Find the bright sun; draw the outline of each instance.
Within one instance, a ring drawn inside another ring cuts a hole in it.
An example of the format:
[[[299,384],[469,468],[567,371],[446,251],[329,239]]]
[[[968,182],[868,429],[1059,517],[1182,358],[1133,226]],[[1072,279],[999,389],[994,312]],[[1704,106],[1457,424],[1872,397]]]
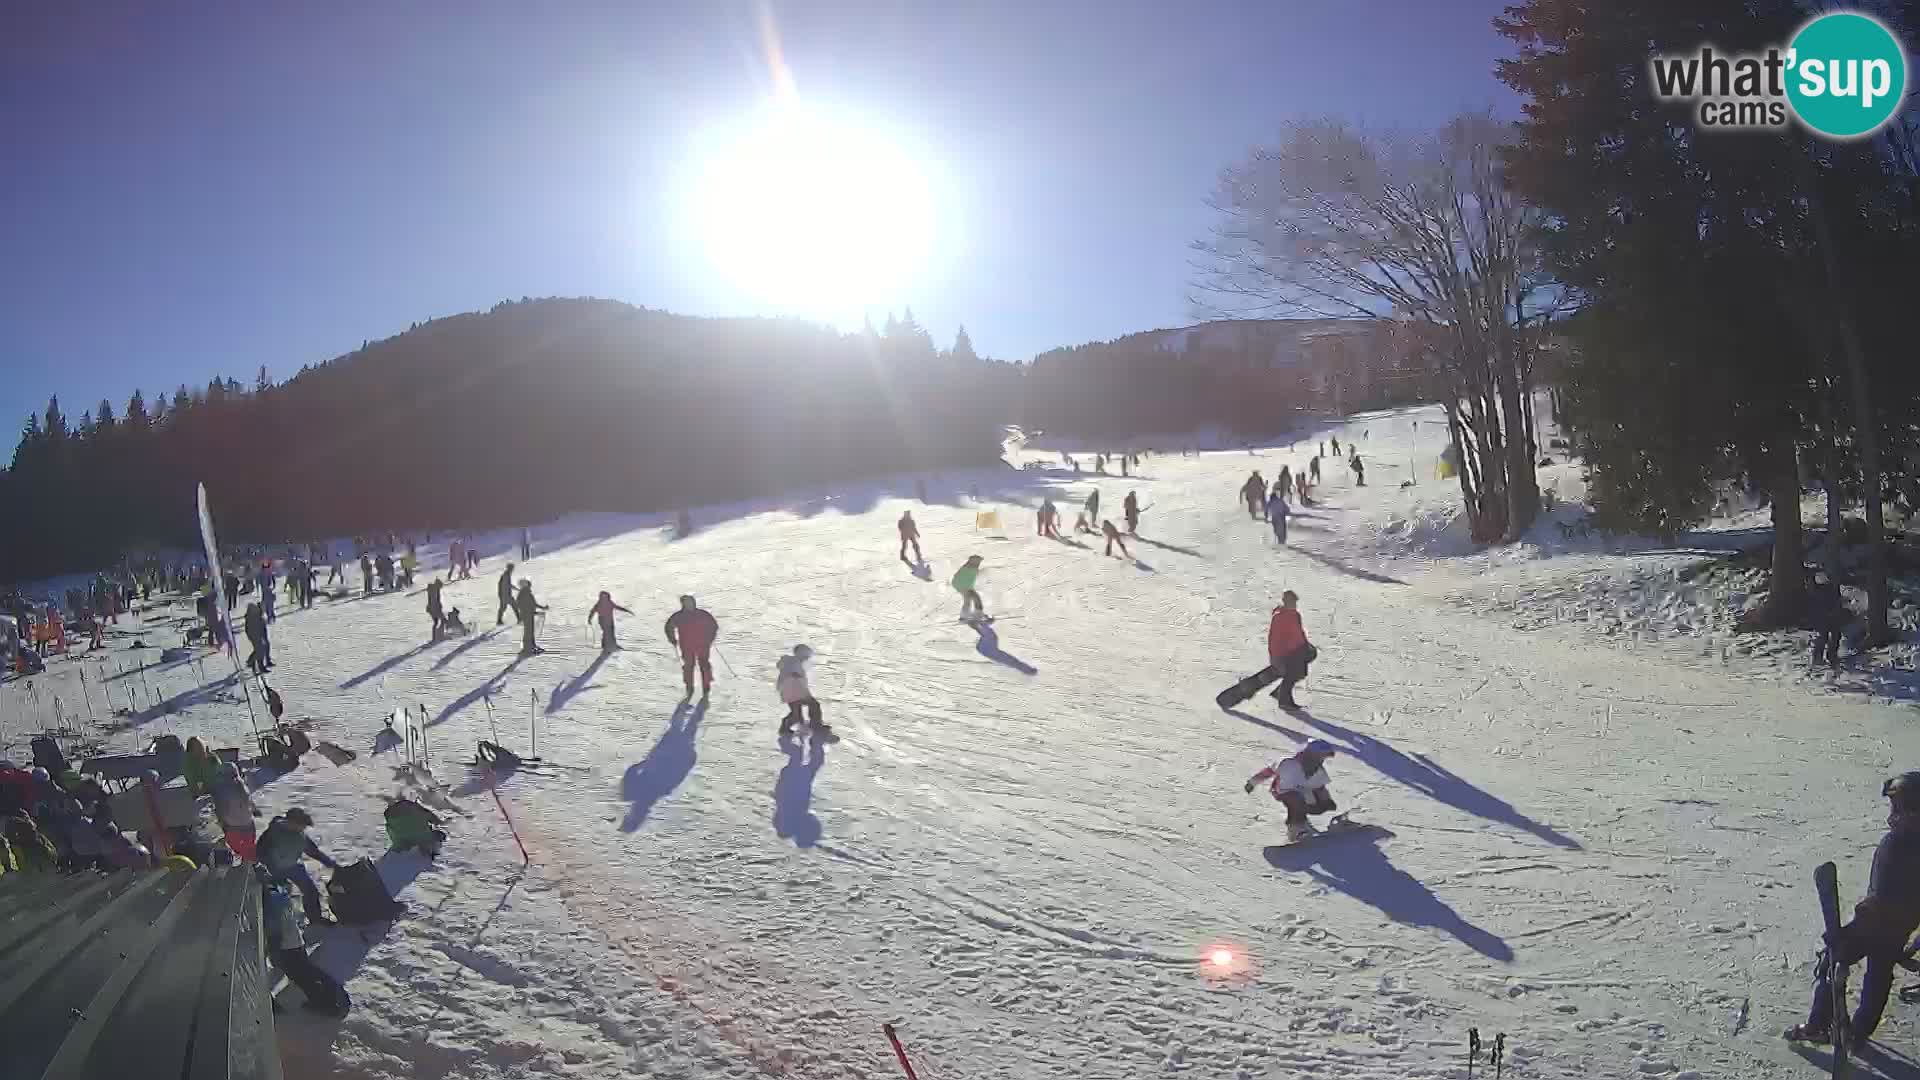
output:
[[[719,138],[701,160],[688,199],[695,238],[713,267],[737,286],[779,306],[809,312],[857,310],[878,298],[894,295],[919,272],[928,255],[934,218],[927,179],[915,158],[876,129],[787,100],[775,105],[746,125]]]

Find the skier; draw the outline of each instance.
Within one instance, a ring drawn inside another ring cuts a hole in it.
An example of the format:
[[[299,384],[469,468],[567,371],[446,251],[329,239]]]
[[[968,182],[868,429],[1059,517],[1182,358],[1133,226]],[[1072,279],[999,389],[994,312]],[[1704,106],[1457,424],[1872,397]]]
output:
[[[244,632],[253,648],[246,665],[257,674],[263,674],[272,668],[270,645],[266,623],[260,603],[254,602],[248,605],[244,615]]]
[[[914,559],[909,565],[917,565],[925,561],[918,542],[920,536],[917,526],[909,511],[904,511],[897,523],[897,528],[900,539],[900,561],[908,562],[906,553],[909,543],[913,547]]]
[[[1098,535],[1096,531],[1093,527],[1088,517],[1087,513],[1083,510],[1077,516],[1076,523],[1074,529],[1075,534],[1085,533]]]
[[[1088,531],[1092,531],[1091,523],[1099,520],[1100,493],[1096,488],[1087,499],[1084,508],[1087,519],[1091,525]]]
[[[548,609],[544,605],[538,603],[532,590],[530,580],[522,578],[519,583],[519,591],[514,600],[516,614],[523,627],[523,646],[521,652],[522,656],[536,655],[545,652],[535,644],[535,615]]]
[[[332,551],[332,545],[328,543],[327,548],[331,555],[330,572],[327,584],[331,585],[337,582],[346,582],[342,559]]]
[[[1283,804],[1287,812],[1286,824],[1288,843],[1297,842],[1318,833],[1309,816],[1332,812],[1337,807],[1328,790],[1330,781],[1323,764],[1337,752],[1326,740],[1314,739],[1301,751],[1257,772],[1246,783],[1244,789],[1249,795],[1258,783],[1267,781],[1273,798]]]
[[[682,660],[686,696],[692,698],[695,666],[700,670],[703,696],[710,694],[713,678],[710,655],[718,630],[717,621],[709,612],[698,607],[694,595],[682,595],[679,599],[682,607],[669,617],[664,627],[668,643],[679,650]]]
[[[1288,520],[1290,509],[1286,500],[1286,488],[1281,482],[1276,481],[1266,503],[1267,517],[1272,526],[1277,543],[1284,546],[1287,542]]]
[[[1831,1035],[1831,982],[1838,966],[1865,960],[1860,999],[1850,1023],[1854,1043],[1867,1041],[1878,1025],[1898,964],[1904,955],[1907,941],[1920,926],[1920,771],[1908,771],[1883,783],[1883,796],[1889,800],[1888,830],[1875,850],[1867,893],[1855,908],[1853,921],[1841,926],[1835,938],[1826,942],[1816,969],[1813,1000],[1807,1021],[1786,1031],[1789,1040],[1827,1042]]]
[[[1058,526],[1059,510],[1049,495],[1044,498],[1037,514],[1037,523],[1039,535],[1050,538],[1059,539]]]
[[[497,589],[499,605],[496,615],[496,627],[503,624],[504,614],[511,610],[515,611],[518,620],[517,608],[514,608],[512,575],[515,565],[509,562],[497,580]]]
[[[1310,460],[1309,467],[1309,472],[1312,483],[1317,484],[1321,482],[1321,459],[1320,455],[1316,455]]]
[[[969,615],[982,620],[986,619],[981,598],[976,590],[977,578],[981,571],[982,557],[976,554],[970,556],[953,577],[951,581],[952,587],[962,595],[963,603],[962,610],[959,617],[960,621],[969,621]]]
[[[823,723],[821,705],[811,694],[804,665],[814,654],[808,645],[801,644],[794,647],[791,654],[782,656],[777,663],[776,688],[788,709],[779,729],[781,735],[785,735],[802,722],[804,711],[810,728],[814,733],[824,735],[831,730]]]
[[[360,554],[360,564],[363,577],[363,595],[371,595],[372,591],[373,571],[373,564],[371,555],[363,549]]]
[[[403,588],[413,588],[415,572],[419,564],[416,545],[413,541],[409,540],[405,551],[400,560],[400,581]]]
[[[612,600],[609,592],[603,590],[587,615],[589,623],[598,618],[601,630],[601,649],[604,654],[621,649],[615,637],[613,612],[618,611],[632,615],[630,610]]]
[[[1283,465],[1273,486],[1283,492],[1291,492],[1293,483],[1292,472],[1289,466]]]
[[[527,527],[523,527],[520,532],[520,553],[522,561],[530,560],[531,556],[531,542],[530,529]]]
[[[1267,487],[1258,470],[1250,474],[1240,490],[1242,499],[1246,504],[1249,511],[1250,519],[1260,519],[1260,505],[1264,499]]]
[[[458,538],[450,539],[448,551],[448,577],[450,581],[464,570],[465,562],[465,553],[462,541]]]
[[[1282,708],[1291,711],[1301,708],[1292,696],[1292,687],[1307,675],[1308,666],[1318,653],[1305,636],[1301,617],[1297,608],[1298,596],[1292,589],[1283,592],[1281,605],[1274,609],[1269,630],[1268,649],[1271,666],[1282,676],[1272,695]]]
[[[1350,458],[1350,467],[1354,473],[1356,486],[1365,487],[1365,471],[1364,464],[1358,453],[1354,451]]]
[[[1127,525],[1127,534],[1136,535],[1140,511],[1137,496],[1134,492],[1130,491],[1123,500],[1123,515]]]
[[[1311,505],[1312,502],[1308,495],[1310,484],[1308,478],[1305,474],[1295,474],[1295,484],[1299,501],[1304,505]]]
[[[1808,599],[1809,617],[1815,629],[1812,650],[1812,665],[1817,667],[1823,660],[1831,670],[1839,669],[1838,650],[1845,627],[1851,622],[1852,614],[1842,598],[1838,584],[1829,580],[1821,580],[1812,588]]]
[[[432,624],[432,640],[437,642],[443,637],[445,620],[445,614],[442,601],[443,582],[437,577],[426,586],[427,599],[426,608]]]
[[[270,560],[263,560],[257,576],[257,583],[261,598],[265,619],[269,622],[276,621],[276,594],[275,590],[276,580]]]
[[[1332,436],[1330,440],[1332,455],[1336,457],[1340,456],[1340,445],[1336,436]]]
[[[375,562],[377,575],[382,592],[390,591],[394,586],[394,561],[390,554],[383,551],[378,556]]]
[[[1110,520],[1102,520],[1101,527],[1106,543],[1104,554],[1111,556],[1113,552],[1113,548],[1117,543],[1121,550],[1122,556],[1131,559],[1131,553],[1127,548],[1120,532]]]

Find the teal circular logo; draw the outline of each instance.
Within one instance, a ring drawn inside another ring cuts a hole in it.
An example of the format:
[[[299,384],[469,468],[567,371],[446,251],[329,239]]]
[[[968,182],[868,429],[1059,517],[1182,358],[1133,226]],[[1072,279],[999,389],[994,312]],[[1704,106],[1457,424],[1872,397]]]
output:
[[[1874,133],[1896,113],[1904,100],[1907,78],[1907,60],[1899,42],[1887,27],[1872,17],[1852,12],[1835,12],[1808,21],[1790,43],[1787,96],[1792,109],[1802,122],[1819,134],[1837,138],[1853,138]]]

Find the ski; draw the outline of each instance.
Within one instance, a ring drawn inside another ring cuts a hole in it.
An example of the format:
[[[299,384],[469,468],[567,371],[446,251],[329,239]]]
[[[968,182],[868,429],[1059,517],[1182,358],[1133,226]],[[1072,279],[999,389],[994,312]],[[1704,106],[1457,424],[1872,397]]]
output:
[[[1835,1080],[1851,1077],[1851,1015],[1847,1005],[1847,965],[1842,963],[1837,952],[1841,923],[1836,864],[1830,861],[1815,867],[1814,878],[1825,926],[1827,946],[1820,956],[1819,967],[1828,973],[1831,1043],[1833,1056],[1830,1074]]]

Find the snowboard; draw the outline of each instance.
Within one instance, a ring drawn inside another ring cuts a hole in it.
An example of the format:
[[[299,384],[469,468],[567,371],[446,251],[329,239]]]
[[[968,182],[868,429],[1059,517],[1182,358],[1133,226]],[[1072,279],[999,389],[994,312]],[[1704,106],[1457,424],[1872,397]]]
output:
[[[1248,700],[1266,686],[1278,680],[1282,676],[1278,665],[1270,665],[1260,671],[1240,680],[1216,696],[1215,702],[1222,710],[1229,710]]]
[[[1376,835],[1392,835],[1382,827],[1364,822],[1352,821],[1348,813],[1341,813],[1336,815],[1314,833],[1300,840],[1287,842],[1275,846],[1284,848],[1307,845],[1334,837],[1359,833],[1370,833]]]
[[[1836,1080],[1851,1077],[1851,1014],[1847,1004],[1847,966],[1840,963],[1835,951],[1841,924],[1836,865],[1830,861],[1815,867],[1814,879],[1822,912],[1828,944],[1819,963],[1828,970],[1832,1043],[1832,1061],[1830,1075]]]

